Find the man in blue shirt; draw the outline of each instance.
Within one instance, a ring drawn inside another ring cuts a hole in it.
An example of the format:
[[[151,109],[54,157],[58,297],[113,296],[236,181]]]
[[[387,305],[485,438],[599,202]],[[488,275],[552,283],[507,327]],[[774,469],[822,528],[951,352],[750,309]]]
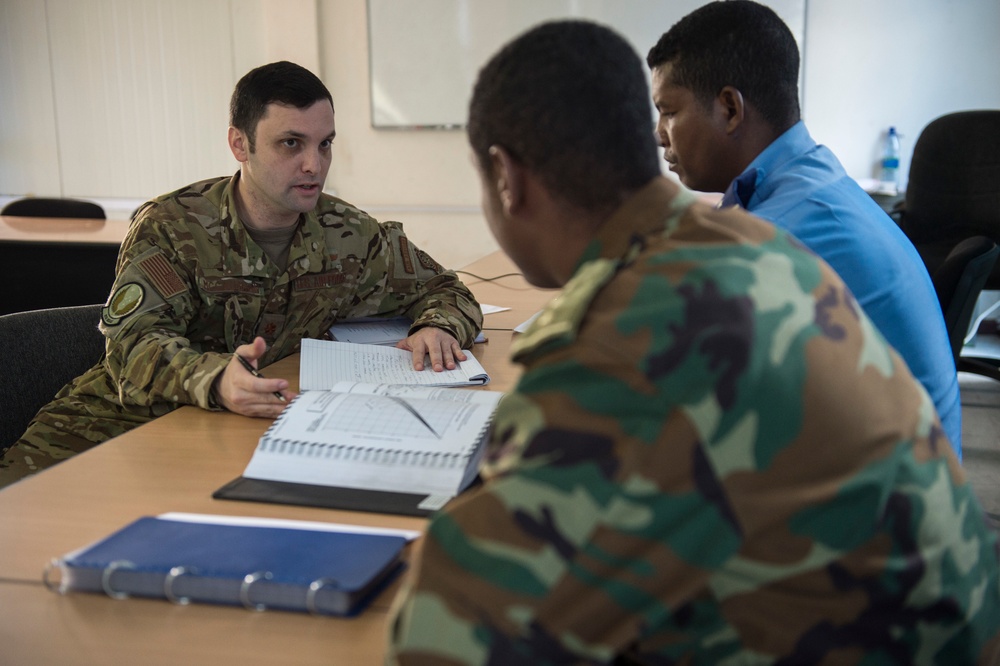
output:
[[[961,458],[961,412],[956,370],[942,314],[931,280],[915,248],[895,224],[847,174],[832,152],[812,139],[800,118],[798,95],[799,51],[790,30],[770,8],[748,0],[708,3],[677,22],[650,51],[646,60],[652,71],[652,94],[659,116],[656,132],[670,168],[688,188],[705,192],[724,192],[722,206],[737,205],[791,232],[839,273],[865,312],[904,359],[931,396],[955,453]]]

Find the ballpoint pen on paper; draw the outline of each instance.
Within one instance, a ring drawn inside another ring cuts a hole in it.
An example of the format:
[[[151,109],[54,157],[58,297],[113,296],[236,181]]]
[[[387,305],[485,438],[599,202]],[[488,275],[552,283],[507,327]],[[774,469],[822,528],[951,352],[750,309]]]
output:
[[[384,396],[395,402],[403,407],[417,419],[432,433],[439,439],[442,437],[421,414],[411,405],[404,399],[400,397],[391,395],[386,395]]]
[[[264,378],[264,376],[243,357],[239,354],[234,354],[243,367],[254,376],[260,378]],[[283,402],[287,402],[285,398],[280,392],[275,391],[273,394]]]

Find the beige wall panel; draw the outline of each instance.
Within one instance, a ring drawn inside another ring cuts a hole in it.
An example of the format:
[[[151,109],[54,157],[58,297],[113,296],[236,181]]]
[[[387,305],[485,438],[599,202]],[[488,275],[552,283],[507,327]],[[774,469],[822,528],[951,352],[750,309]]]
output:
[[[0,196],[30,193],[38,195],[58,195],[61,190],[60,173],[45,12],[45,4],[34,0],[3,0],[0,4]]]
[[[235,78],[229,1],[223,0],[184,0],[132,2],[125,0],[48,0],[56,111],[65,196],[149,198],[193,181],[230,172],[236,167],[225,143],[228,100]]]

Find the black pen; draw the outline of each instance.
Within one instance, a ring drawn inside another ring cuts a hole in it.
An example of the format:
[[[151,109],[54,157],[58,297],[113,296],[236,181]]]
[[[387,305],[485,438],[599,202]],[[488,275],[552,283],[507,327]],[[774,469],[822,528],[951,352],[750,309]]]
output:
[[[403,407],[417,419],[440,440],[441,436],[421,414],[411,405],[404,399],[398,396],[390,395],[386,395],[387,398],[395,402]]]
[[[254,376],[262,379],[265,377],[243,357],[236,352],[235,356],[244,368]],[[283,402],[287,402],[285,398],[281,393],[276,391],[273,394]]]

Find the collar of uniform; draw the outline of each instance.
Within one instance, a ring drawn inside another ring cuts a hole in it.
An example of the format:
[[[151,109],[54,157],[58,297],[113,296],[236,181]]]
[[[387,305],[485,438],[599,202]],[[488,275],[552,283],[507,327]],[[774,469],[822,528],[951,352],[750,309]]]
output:
[[[694,194],[659,175],[627,199],[603,224],[581,257],[574,272],[579,271],[584,264],[598,258],[619,258],[624,256],[633,243],[634,238],[664,231],[675,225],[680,216],[696,199]]]
[[[230,180],[224,193],[220,215],[222,262],[227,274],[236,276],[277,277],[274,265],[267,259],[264,251],[250,236],[239,216],[235,194],[240,175],[238,171]],[[312,251],[308,248],[325,248],[325,238],[315,209],[301,216],[299,228],[291,243],[286,270],[289,280],[308,272],[317,270],[323,265],[325,257],[319,249]]]
[[[220,236],[221,262],[226,274],[237,276],[266,276],[268,272],[265,267],[264,252],[250,237],[239,216],[235,193],[240,177],[238,170],[227,184],[220,210]]]

